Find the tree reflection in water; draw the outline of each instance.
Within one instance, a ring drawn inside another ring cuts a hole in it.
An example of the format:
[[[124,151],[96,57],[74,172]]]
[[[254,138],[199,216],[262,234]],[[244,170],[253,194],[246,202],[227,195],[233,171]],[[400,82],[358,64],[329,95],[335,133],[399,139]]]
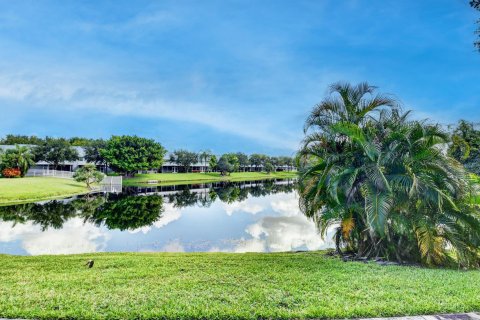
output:
[[[92,215],[84,216],[85,221],[89,221],[98,226],[105,225],[110,229],[131,230],[150,225],[159,219],[164,210],[163,207],[163,197],[159,195],[138,196],[126,195],[117,195],[111,194],[105,202],[96,208]]]
[[[92,195],[70,199],[48,201],[44,203],[34,203],[6,206],[0,206],[0,221],[13,222],[13,226],[30,221],[40,226],[43,232],[49,228],[60,229],[67,220],[79,216],[85,222],[89,222],[99,226],[105,226],[109,229],[132,230],[145,226],[149,226],[160,219],[164,210],[164,199],[171,203],[174,207],[181,208],[193,206],[208,207],[218,199],[228,204],[245,201],[249,197],[260,197],[281,192],[292,192],[295,188],[295,183],[291,180],[280,183],[272,180],[268,181],[243,183],[218,183],[205,185],[185,186],[180,187],[169,193],[165,193],[168,187],[139,188],[127,188],[123,194],[106,194]]]
[[[30,203],[11,206],[4,206],[0,207],[0,219],[4,221],[12,221],[15,225],[19,223],[25,223],[28,221],[32,221],[41,227],[42,231],[44,231],[49,228],[60,229],[67,220],[76,216],[76,209],[70,201],[66,203],[61,201],[54,200],[46,203]]]

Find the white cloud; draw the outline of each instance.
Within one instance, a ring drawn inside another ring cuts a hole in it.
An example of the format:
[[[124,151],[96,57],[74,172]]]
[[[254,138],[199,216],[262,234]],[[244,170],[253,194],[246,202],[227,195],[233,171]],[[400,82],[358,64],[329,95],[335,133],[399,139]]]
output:
[[[274,211],[281,214],[283,216],[294,216],[302,214],[299,208],[299,201],[298,196],[296,192],[290,193],[283,193],[277,194],[275,198],[271,202],[270,204],[273,210]]]
[[[150,226],[146,226],[133,230],[129,230],[129,233],[133,233],[132,234],[136,233],[141,232],[145,234],[151,231],[152,228],[161,228],[181,218],[182,214],[180,210],[180,209],[174,207],[173,204],[169,203],[165,203],[163,207],[164,207],[164,212],[163,212],[161,217],[151,225]]]
[[[136,84],[124,83],[106,83],[99,80],[107,76],[101,71],[72,71],[66,72],[40,70],[36,72],[5,72],[0,77],[0,98],[8,101],[25,102],[24,107],[33,112],[33,109],[75,112],[94,111],[116,115],[155,118],[161,118],[178,121],[195,123],[207,126],[220,131],[256,140],[268,145],[295,150],[298,144],[298,138],[286,133],[279,135],[276,128],[265,118],[258,113],[254,118],[249,114],[243,115],[235,112],[233,108],[227,110],[213,103],[205,103],[186,100],[182,98],[163,98],[160,92],[152,95],[151,91],[162,89],[140,87]]]
[[[265,247],[268,251],[290,251],[305,247],[309,250],[319,250],[330,246],[329,241],[322,240],[314,224],[304,216],[299,215],[288,217],[266,217],[247,227],[246,232],[252,236],[257,242],[263,242]]]
[[[241,202],[237,202],[229,204],[227,203],[222,204],[224,210],[229,216],[236,212],[245,212],[254,215],[266,210],[269,206],[275,212],[284,216],[292,216],[301,214],[298,204],[298,196],[295,192],[291,193],[285,193],[281,192],[276,194],[273,194],[266,198],[260,197],[259,198],[251,197]]]
[[[249,213],[254,215],[258,213],[263,211],[265,208],[262,204],[258,203],[255,203],[255,198],[249,198],[241,202],[237,202],[229,204],[225,203],[223,203],[223,208],[227,214],[227,215],[231,216],[233,213],[238,212],[244,212]]]
[[[62,229],[56,229],[50,228],[43,232],[40,227],[30,222],[23,224],[17,224],[14,228],[10,222],[0,222],[0,242],[6,242],[20,240],[22,248],[30,255],[53,254],[70,254],[96,252],[104,250],[109,239],[108,234],[92,224],[88,223],[83,223],[83,220],[79,218],[73,218],[64,223]]]
[[[302,248],[310,250],[316,250],[333,247],[332,236],[332,232],[327,232],[325,239],[321,238],[314,223],[301,213],[298,206],[298,197],[296,193],[290,193],[288,194],[281,193],[270,196],[271,201],[270,204],[273,210],[281,216],[268,216],[260,219],[246,228],[245,232],[253,238],[246,240],[241,240],[234,250],[236,252],[244,252],[253,251],[257,252],[270,251],[290,251]]]
[[[30,221],[24,224],[19,223],[14,226],[14,223],[8,222],[0,222],[0,242],[9,242],[21,239],[22,235],[25,234],[35,232],[38,228],[34,226]]]
[[[160,251],[165,252],[185,252],[185,249],[178,239],[168,243],[161,248]]]

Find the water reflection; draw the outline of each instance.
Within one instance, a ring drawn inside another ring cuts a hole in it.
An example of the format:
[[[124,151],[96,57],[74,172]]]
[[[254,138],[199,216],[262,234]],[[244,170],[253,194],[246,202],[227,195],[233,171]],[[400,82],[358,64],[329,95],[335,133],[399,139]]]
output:
[[[122,194],[106,194],[37,203],[0,207],[0,253],[25,254],[49,254],[103,251],[220,251],[237,252],[260,251],[314,250],[331,245],[320,240],[313,223],[305,218],[299,211],[294,182],[290,180],[241,183],[220,183],[183,186],[126,188]]]
[[[85,214],[85,211],[81,211],[84,217],[84,221],[88,221],[93,223],[98,226],[104,225],[109,229],[117,229],[122,231],[135,229],[150,225],[161,218],[163,210],[163,198],[158,195],[142,196],[122,195],[124,194],[117,195],[111,194],[98,206],[90,213]]]
[[[98,195],[78,198],[67,201],[59,201],[55,200],[44,203],[36,203],[24,204],[12,206],[0,207],[0,219],[5,222],[11,221],[14,227],[19,223],[23,224],[30,222],[39,227],[43,232],[50,228],[57,229],[61,229],[66,222],[73,218],[81,218],[84,223],[91,223],[99,227],[104,225],[109,229],[114,229],[125,230],[137,228],[151,224],[161,217],[163,209],[163,198],[157,195],[147,196],[143,197],[123,194],[117,195],[112,194],[106,197]]]

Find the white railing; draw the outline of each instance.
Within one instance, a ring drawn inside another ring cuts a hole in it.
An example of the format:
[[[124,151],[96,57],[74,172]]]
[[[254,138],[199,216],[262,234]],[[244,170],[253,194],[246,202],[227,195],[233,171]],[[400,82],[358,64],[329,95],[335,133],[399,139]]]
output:
[[[100,186],[100,191],[104,192],[117,193],[121,193],[122,191],[122,176],[105,176],[103,180],[101,181]]]
[[[92,189],[95,191],[119,193],[122,192],[122,176],[105,176],[98,186],[96,186]],[[53,170],[41,169],[29,169],[26,176],[31,177],[41,177],[41,176],[62,178],[73,179],[74,172],[68,171]]]
[[[47,169],[29,169],[27,173],[26,172],[26,176],[30,177],[43,176],[55,177],[62,178],[73,178],[73,176],[74,172],[68,171],[53,170]]]

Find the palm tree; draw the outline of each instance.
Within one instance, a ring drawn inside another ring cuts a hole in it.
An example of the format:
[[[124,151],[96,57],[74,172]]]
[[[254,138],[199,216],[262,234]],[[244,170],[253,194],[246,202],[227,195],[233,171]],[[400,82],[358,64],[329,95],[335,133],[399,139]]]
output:
[[[204,169],[207,165],[207,161],[212,155],[211,151],[207,150],[205,150],[200,152],[199,157],[203,162],[204,165]]]
[[[437,125],[432,125],[425,122],[408,120],[409,113],[402,113],[397,103],[385,95],[374,95],[374,88],[364,83],[356,86],[345,84],[333,84],[332,95],[314,108],[305,125],[306,136],[299,157],[301,166],[299,186],[301,207],[305,214],[316,221],[323,236],[329,228],[336,228],[335,237],[338,253],[344,250],[353,252],[362,257],[382,257],[399,261],[419,262],[428,265],[443,265],[453,262],[451,252],[455,255],[457,264],[467,267],[479,266],[480,222],[477,209],[468,204],[469,188],[468,178],[461,164],[445,152],[448,135]]]
[[[22,177],[26,174],[29,168],[35,164],[33,157],[34,157],[29,147],[16,145],[14,149],[10,149],[6,151],[4,156],[5,158],[5,162],[9,164],[9,166],[14,167],[19,169]]]

